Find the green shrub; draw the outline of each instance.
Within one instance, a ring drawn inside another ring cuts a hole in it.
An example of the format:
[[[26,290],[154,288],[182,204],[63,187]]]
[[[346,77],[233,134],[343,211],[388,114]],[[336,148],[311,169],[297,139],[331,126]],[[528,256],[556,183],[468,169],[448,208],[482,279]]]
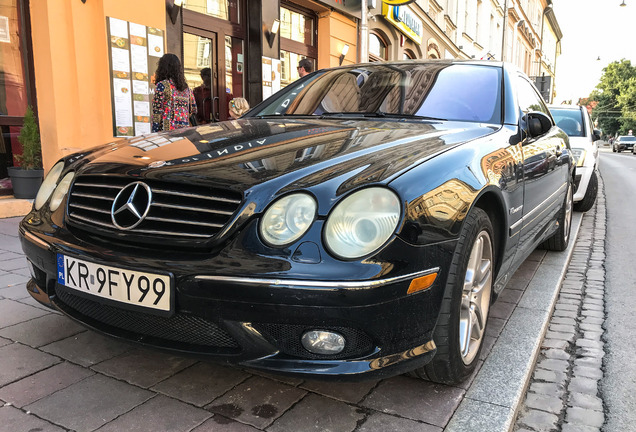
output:
[[[17,162],[22,169],[42,169],[41,145],[37,122],[31,106],[28,106],[25,114],[23,126],[18,137],[18,140],[22,146],[22,155],[16,155],[15,158]]]

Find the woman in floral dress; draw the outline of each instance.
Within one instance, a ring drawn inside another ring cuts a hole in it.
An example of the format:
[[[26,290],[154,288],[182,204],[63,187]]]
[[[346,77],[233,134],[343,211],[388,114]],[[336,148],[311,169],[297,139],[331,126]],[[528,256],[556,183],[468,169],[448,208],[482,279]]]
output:
[[[173,54],[165,54],[159,61],[155,75],[155,80],[156,86],[153,100],[152,113],[152,132],[169,131],[190,126],[189,119],[190,115],[197,112],[196,102],[193,95],[186,82],[179,58]]]

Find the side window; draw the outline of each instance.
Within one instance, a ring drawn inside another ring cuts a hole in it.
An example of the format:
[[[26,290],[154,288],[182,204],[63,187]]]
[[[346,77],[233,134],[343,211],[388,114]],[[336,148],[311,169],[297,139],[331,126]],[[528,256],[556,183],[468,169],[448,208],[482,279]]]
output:
[[[518,94],[519,106],[524,114],[530,111],[537,111],[542,112],[551,117],[548,109],[544,103],[542,98],[531,83],[522,77],[517,77],[518,89]]]

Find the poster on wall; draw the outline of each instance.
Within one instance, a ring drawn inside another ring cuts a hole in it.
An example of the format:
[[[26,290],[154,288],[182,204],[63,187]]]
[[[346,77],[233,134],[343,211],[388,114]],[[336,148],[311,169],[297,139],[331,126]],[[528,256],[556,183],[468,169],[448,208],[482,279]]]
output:
[[[279,59],[277,59],[266,57],[262,57],[262,77],[263,99],[265,99],[281,89],[281,63]]]
[[[267,57],[262,57],[262,86],[263,100],[267,98],[272,95],[272,82],[271,78],[272,74],[272,59]]]
[[[164,54],[164,34],[163,30],[129,22],[115,18],[107,17],[107,26],[108,32],[113,118],[113,132],[116,137],[129,137],[151,133],[151,105],[154,92],[153,74],[155,70],[159,59]]]

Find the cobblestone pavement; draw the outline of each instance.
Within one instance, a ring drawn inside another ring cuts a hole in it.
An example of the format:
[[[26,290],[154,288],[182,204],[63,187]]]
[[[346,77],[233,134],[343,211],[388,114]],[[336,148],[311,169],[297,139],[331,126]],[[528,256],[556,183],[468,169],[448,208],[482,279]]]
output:
[[[314,381],[276,377],[139,348],[88,331],[60,314],[37,304],[27,293],[25,287],[29,273],[17,237],[18,218],[0,219],[0,431],[182,431],[275,432],[319,430],[368,432],[389,430],[429,432],[442,431],[469,389],[472,379],[459,386],[444,386],[403,376],[377,381],[352,384]],[[492,309],[480,366],[492,348],[515,307],[545,256],[545,251],[536,251],[522,264]],[[549,339],[559,346],[549,353],[567,353],[565,344],[581,331],[590,339],[597,323],[592,314],[586,323],[576,324],[571,306],[566,306],[563,313],[569,333],[555,327]],[[559,382],[575,383],[567,374],[554,372],[552,398],[559,398]],[[584,373],[589,362],[576,364],[581,386],[594,384]],[[583,265],[577,271],[578,279],[568,280],[568,286],[582,285]],[[598,353],[597,340],[581,347],[587,352]],[[577,408],[596,401],[581,393]],[[545,367],[561,359],[546,356]],[[580,411],[571,410],[570,417],[580,416]],[[575,301],[581,291],[573,288]],[[590,297],[589,307],[598,304]]]
[[[586,432],[599,432],[605,420],[602,396],[598,383],[603,377],[602,365],[604,353],[603,332],[604,314],[604,303],[606,211],[603,183],[599,175],[599,189],[596,205],[584,215],[576,244],[539,356],[524,402],[519,412],[515,428],[515,432],[540,431]]]

